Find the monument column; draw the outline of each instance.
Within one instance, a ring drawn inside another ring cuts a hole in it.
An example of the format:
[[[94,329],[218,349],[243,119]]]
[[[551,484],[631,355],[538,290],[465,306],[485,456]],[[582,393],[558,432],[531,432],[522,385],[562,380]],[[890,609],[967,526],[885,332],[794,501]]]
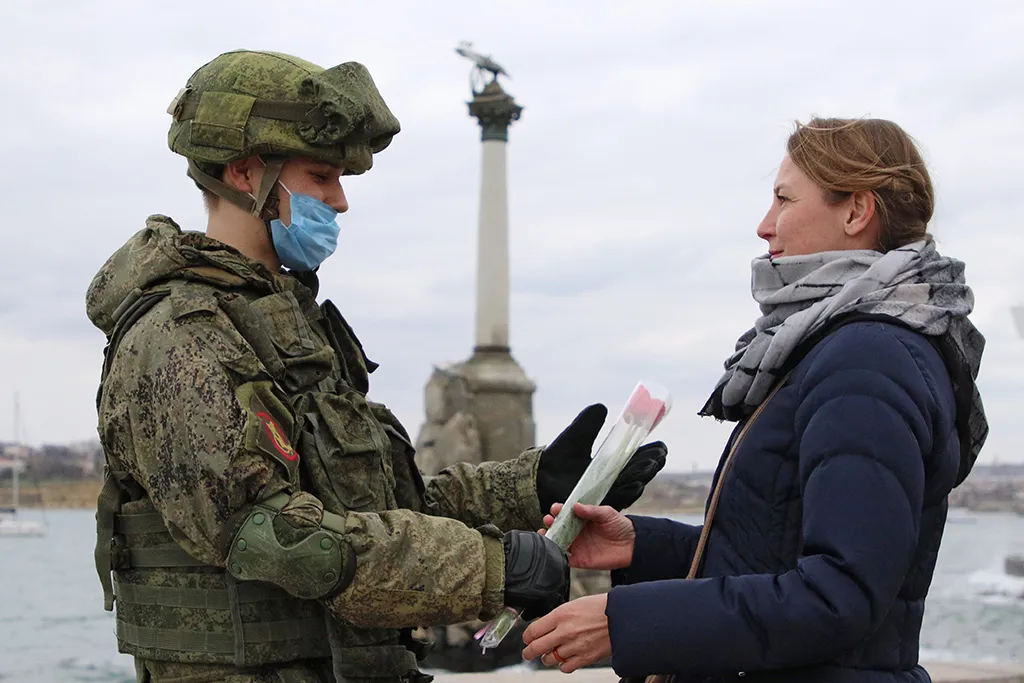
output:
[[[495,79],[473,98],[469,105],[469,112],[480,123],[482,147],[477,260],[475,349],[509,350],[509,267],[506,150],[510,124],[519,118],[522,108],[506,93]]]
[[[484,460],[504,460],[515,456],[535,442],[535,427],[532,414],[532,395],[536,387],[513,357],[510,350],[509,320],[510,290],[506,153],[509,128],[512,122],[519,119],[522,109],[502,88],[495,75],[481,90],[474,90],[474,97],[468,104],[469,112],[480,124],[482,149],[478,241],[476,330],[473,354],[463,367],[473,396],[473,413],[478,427]]]

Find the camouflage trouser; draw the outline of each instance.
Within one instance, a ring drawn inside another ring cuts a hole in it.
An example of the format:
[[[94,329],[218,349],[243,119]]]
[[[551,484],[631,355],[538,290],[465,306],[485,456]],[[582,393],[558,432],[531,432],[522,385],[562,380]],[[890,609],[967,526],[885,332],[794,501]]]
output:
[[[324,660],[300,664],[269,666],[249,671],[241,671],[234,667],[222,665],[190,664],[137,659],[135,661],[137,683],[335,683],[330,660]]]

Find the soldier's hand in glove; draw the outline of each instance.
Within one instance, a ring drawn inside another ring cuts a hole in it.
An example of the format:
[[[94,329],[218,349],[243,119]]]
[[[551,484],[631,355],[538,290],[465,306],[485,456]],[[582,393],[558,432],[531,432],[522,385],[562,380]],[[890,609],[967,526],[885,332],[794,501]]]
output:
[[[505,604],[518,610],[523,620],[531,620],[546,614],[568,600],[570,585],[570,571],[566,553],[551,540],[537,533],[514,530],[504,534],[503,540],[505,555]]]
[[[565,502],[590,463],[593,446],[607,416],[607,408],[601,404],[594,404],[581,411],[571,424],[554,439],[542,452],[536,477],[537,492],[542,514],[549,514],[552,503]],[[640,446],[615,481],[602,503],[621,511],[635,502],[643,492],[644,488],[664,466],[668,451],[664,443],[659,441]]]

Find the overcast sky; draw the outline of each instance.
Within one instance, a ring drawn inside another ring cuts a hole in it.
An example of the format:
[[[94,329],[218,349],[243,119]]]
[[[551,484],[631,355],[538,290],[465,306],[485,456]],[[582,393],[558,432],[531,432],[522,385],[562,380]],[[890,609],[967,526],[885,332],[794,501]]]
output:
[[[7,260],[0,277],[0,441],[13,438],[13,395],[20,395],[23,437],[34,443],[84,440],[95,436],[94,400],[105,339],[84,316],[84,292],[101,263],[155,212],[173,216],[186,230],[206,227],[200,195],[185,175],[185,160],[166,149],[167,104],[195,69],[223,51],[242,47],[288,52],[326,66],[353,60],[366,64],[403,129],[368,174],[345,181],[351,210],[341,218],[340,251],[322,267],[322,292],[338,304],[377,363],[371,395],[391,406],[415,435],[421,421],[423,387],[433,363],[460,360],[471,352],[480,149],[479,128],[467,114],[469,64],[452,51],[460,39],[495,57],[513,76],[505,85],[526,110],[510,132],[509,161],[513,353],[539,386],[534,402],[540,442],[549,440],[587,403],[604,400],[615,413],[641,376],[666,384],[675,395],[674,409],[657,432],[670,446],[669,469],[711,468],[730,427],[695,416],[721,372],[721,363],[758,313],[749,293],[749,264],[765,247],[755,234],[794,118],[868,115],[894,119],[919,140],[937,187],[937,211],[931,228],[942,252],[964,260],[978,302],[973,319],[989,340],[980,381],[993,431],[981,461],[1024,461],[1024,342],[1014,332],[1008,307],[1024,299],[1024,194],[1019,190],[1024,173],[1024,5],[1017,2],[700,2],[313,2],[27,2],[5,0],[0,11],[0,174]]]

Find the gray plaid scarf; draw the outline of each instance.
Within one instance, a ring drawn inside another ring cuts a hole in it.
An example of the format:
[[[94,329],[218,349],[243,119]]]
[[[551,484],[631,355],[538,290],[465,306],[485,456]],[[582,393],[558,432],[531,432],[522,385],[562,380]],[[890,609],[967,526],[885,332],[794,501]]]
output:
[[[932,241],[920,241],[882,254],[875,251],[840,251],[771,259],[764,255],[752,262],[752,293],[763,313],[751,329],[739,337],[735,352],[725,361],[726,370],[700,414],[733,421],[743,420],[761,403],[781,376],[792,353],[804,342],[839,319],[852,316],[892,318],[907,327],[938,340],[958,394],[964,397],[958,410],[970,414],[958,416],[962,439],[975,458],[989,429],[975,384],[985,340],[967,317],[974,305],[973,293],[964,281],[964,263],[939,255]]]

